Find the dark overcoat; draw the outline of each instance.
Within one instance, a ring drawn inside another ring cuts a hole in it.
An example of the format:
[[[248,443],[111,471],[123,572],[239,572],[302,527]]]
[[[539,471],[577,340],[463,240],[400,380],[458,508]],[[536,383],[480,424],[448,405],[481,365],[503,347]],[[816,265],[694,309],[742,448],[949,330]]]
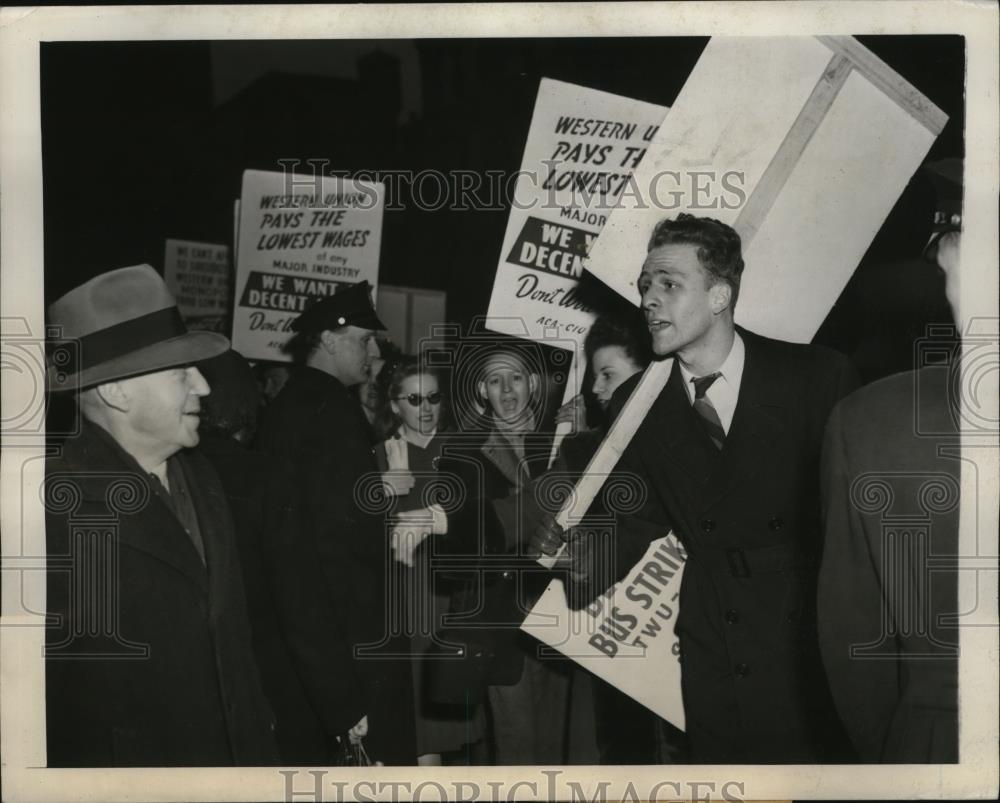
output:
[[[957,391],[950,383],[957,377],[946,364],[895,375],[866,386],[843,400],[831,416],[824,445],[823,474],[825,541],[819,584],[819,631],[822,653],[837,709],[862,760],[870,762],[945,763],[958,761],[958,529],[960,474]]]
[[[252,651],[245,596],[230,515],[221,486],[210,464],[193,449],[175,455],[189,489],[205,549],[205,563],[163,496],[163,490],[102,428],[84,421],[80,435],[66,441],[47,465],[45,496],[48,552],[46,703],[49,767],[272,765],[276,758],[271,711],[263,694]]]
[[[322,765],[328,761],[327,743],[290,655],[277,615],[272,586],[271,557],[266,550],[265,502],[271,476],[270,459],[228,436],[213,432],[202,432],[199,449],[213,465],[222,483],[233,517],[246,595],[254,649],[263,688],[275,715],[275,734],[281,764]]]
[[[267,410],[257,439],[260,450],[271,456],[274,475],[266,512],[271,541],[267,548],[273,576],[273,589],[284,636],[312,706],[312,715],[328,738],[336,737],[367,714],[370,729],[364,743],[371,758],[390,764],[415,764],[416,754],[410,649],[386,581],[392,573],[386,517],[389,506],[382,493],[370,430],[359,403],[336,378],[311,367],[299,367]]]
[[[448,437],[439,466],[439,474],[454,484],[455,491],[443,505],[448,516],[448,533],[431,537],[423,548],[430,551],[431,564],[451,579],[454,590],[451,601],[450,625],[445,627],[440,640],[457,646],[461,660],[440,660],[431,667],[431,695],[444,703],[474,702],[485,697],[486,686],[517,684],[522,674],[525,654],[536,650],[537,642],[519,630],[520,624],[552,576],[524,552],[526,506],[518,503],[518,494],[545,471],[551,446],[551,435],[530,433],[525,436],[523,458],[493,429],[475,435],[465,434]]]
[[[846,358],[828,349],[771,340],[740,330],[747,350],[738,401],[723,449],[716,450],[688,398],[678,364],[624,453],[615,474],[631,471],[646,490],[646,501],[638,511],[618,517],[616,574],[619,578],[638,562],[650,542],[672,527],[688,551],[675,627],[681,644],[683,696],[692,761],[696,763],[784,763],[842,759],[840,740],[819,657],[815,627],[815,583],[820,547],[819,461],[823,430],[833,405],[856,385],[856,375]],[[618,407],[636,383],[631,380],[615,393]]]

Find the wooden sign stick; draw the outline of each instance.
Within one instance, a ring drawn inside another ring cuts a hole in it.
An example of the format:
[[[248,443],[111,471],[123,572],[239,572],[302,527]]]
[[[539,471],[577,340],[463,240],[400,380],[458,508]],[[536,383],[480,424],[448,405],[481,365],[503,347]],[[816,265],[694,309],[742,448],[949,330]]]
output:
[[[557,522],[565,531],[579,524],[655,401],[665,386],[673,367],[673,359],[652,362],[647,368],[576,485],[574,493],[569,497],[556,517]],[[562,553],[564,546],[556,555],[539,557],[537,562],[546,568],[551,568]]]
[[[561,406],[564,406],[581,392],[582,378],[582,371],[578,376],[579,358],[576,349],[568,370]],[[568,422],[558,423],[555,432],[547,468],[551,468],[555,461],[560,446],[565,437],[573,431],[573,424]]]

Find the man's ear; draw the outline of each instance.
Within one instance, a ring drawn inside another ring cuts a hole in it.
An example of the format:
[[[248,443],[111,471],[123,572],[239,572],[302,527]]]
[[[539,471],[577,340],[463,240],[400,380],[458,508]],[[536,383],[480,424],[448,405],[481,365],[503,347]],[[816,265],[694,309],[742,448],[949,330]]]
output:
[[[532,397],[534,397],[538,392],[540,385],[540,379],[538,373],[529,373],[529,390]]]
[[[121,412],[127,412],[130,408],[131,398],[126,386],[120,380],[99,385],[95,389],[97,395],[106,406]]]
[[[488,404],[488,398],[485,381],[481,380],[478,381],[476,386],[478,395],[480,400],[483,404]]]
[[[731,306],[732,296],[732,288],[727,282],[721,281],[713,285],[710,292],[710,301],[712,310],[714,314],[719,314]]]
[[[323,330],[320,335],[320,344],[324,350],[331,354],[336,351],[337,337],[332,330]]]

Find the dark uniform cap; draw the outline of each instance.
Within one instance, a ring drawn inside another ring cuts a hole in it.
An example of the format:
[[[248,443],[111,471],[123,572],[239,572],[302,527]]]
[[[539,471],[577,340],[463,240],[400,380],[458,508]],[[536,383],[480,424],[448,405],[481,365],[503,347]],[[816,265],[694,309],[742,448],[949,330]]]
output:
[[[351,325],[361,328],[376,330],[388,329],[378,318],[371,300],[371,288],[367,280],[347,286],[340,285],[333,296],[327,297],[312,305],[291,323],[292,331],[307,333],[317,333]]]

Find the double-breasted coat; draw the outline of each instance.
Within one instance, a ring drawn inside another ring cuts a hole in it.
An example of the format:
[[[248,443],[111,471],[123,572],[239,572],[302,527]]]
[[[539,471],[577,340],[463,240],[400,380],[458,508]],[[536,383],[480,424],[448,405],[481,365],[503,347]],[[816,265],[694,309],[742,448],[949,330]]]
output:
[[[395,601],[386,589],[392,566],[386,519],[391,502],[383,497],[369,426],[358,401],[338,379],[312,367],[298,367],[266,412],[258,437],[258,447],[272,458],[273,481],[266,506],[271,540],[266,547],[271,563],[275,601],[285,638],[311,705],[314,722],[330,740],[367,715],[370,730],[363,743],[372,759],[398,765],[416,763],[412,684],[408,639],[393,611]]]
[[[212,467],[193,449],[172,456],[182,474],[196,515],[205,561],[166,499],[164,490],[101,427],[84,421],[79,435],[66,441],[47,465],[45,494],[48,555],[46,697],[48,766],[210,766],[275,764],[272,714],[262,690],[254,658],[239,560],[226,499]]]
[[[678,365],[624,453],[615,474],[630,473],[646,487],[646,500],[640,510],[618,518],[616,544],[618,577],[637,563],[650,542],[672,527],[688,551],[675,628],[681,644],[683,695],[692,762],[807,762],[841,759],[839,732],[819,658],[815,628],[815,581],[820,545],[819,458],[824,426],[835,403],[856,385],[856,375],[846,358],[828,349],[780,342],[740,330],[747,350],[737,406],[722,450],[716,449],[691,404]],[[636,380],[631,380],[616,392],[616,407],[631,392]]]

